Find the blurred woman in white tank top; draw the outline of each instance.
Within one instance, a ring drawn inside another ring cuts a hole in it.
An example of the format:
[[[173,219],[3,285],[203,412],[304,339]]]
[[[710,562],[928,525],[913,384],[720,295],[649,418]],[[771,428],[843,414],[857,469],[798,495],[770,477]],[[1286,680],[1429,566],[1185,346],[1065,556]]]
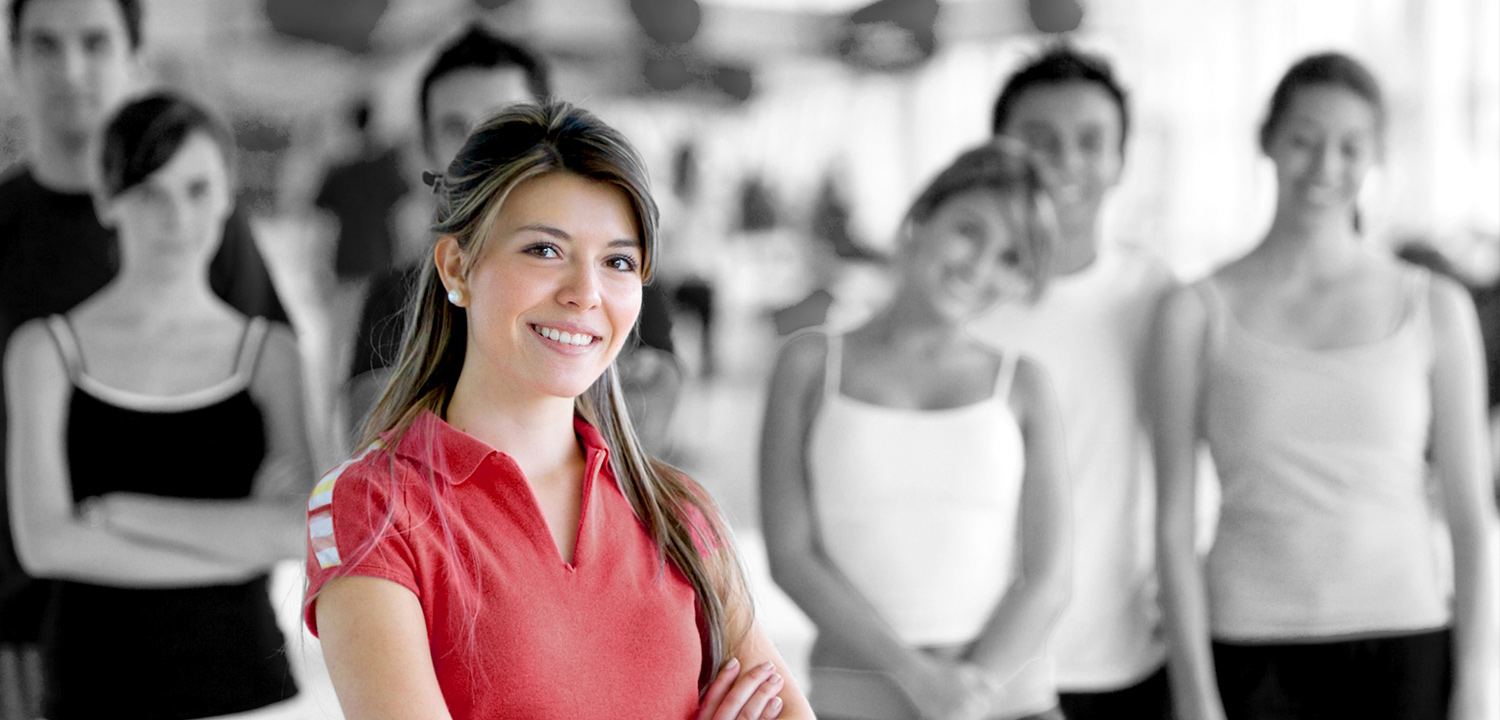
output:
[[[1017,152],[994,144],[966,152],[938,175],[909,210],[898,259],[899,280],[892,300],[867,323],[841,336],[811,330],[786,342],[772,378],[761,448],[762,514],[774,578],[817,625],[810,698],[821,719],[1056,717],[1057,698],[1043,646],[1068,594],[1070,528],[1060,421],[1042,367],[1017,353],[980,344],[962,331],[965,322],[1001,302],[1024,302],[1043,285],[1053,221],[1031,165]]]
[[[1261,148],[1276,166],[1278,193],[1275,217],[1259,247],[1167,300],[1158,321],[1155,439],[1159,488],[1158,541],[1174,695],[1182,720],[1357,718],[1482,720],[1500,717],[1500,631],[1497,627],[1496,517],[1488,495],[1489,459],[1485,449],[1481,352],[1474,306],[1458,284],[1406,264],[1361,239],[1356,204],[1363,178],[1380,155],[1385,116],[1377,81],[1356,60],[1329,52],[1302,59],[1281,78],[1260,134]],[[1194,553],[1194,454],[1200,440],[1210,448],[1218,467],[1223,499],[1214,544],[1205,561]],[[1424,489],[1430,476],[1440,483],[1454,560],[1454,589],[1450,599],[1433,539],[1436,520]]]

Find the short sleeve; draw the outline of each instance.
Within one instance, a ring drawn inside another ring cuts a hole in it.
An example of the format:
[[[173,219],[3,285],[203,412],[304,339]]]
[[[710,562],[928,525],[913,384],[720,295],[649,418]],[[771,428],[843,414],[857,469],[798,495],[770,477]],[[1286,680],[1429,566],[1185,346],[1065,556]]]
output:
[[[419,595],[418,568],[406,531],[410,514],[405,505],[398,468],[392,464],[390,454],[373,447],[346,461],[325,475],[315,487],[308,504],[306,569],[308,581],[304,604],[304,621],[314,636],[318,634],[315,611],[316,595],[329,580],[349,575],[375,577],[393,581]]]

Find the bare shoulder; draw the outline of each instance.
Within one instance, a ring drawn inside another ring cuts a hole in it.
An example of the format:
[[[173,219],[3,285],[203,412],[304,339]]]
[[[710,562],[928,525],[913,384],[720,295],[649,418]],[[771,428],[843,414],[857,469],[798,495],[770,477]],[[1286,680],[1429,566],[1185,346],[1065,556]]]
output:
[[[778,354],[777,364],[790,370],[803,371],[816,368],[820,373],[827,356],[829,341],[827,334],[820,330],[809,329],[797,332],[784,341]]]
[[[56,377],[61,378],[66,376],[63,361],[44,319],[34,319],[22,324],[11,335],[6,346],[4,364],[9,393],[28,393],[37,380]]]
[[[783,343],[778,353],[772,373],[771,390],[773,394],[799,390],[822,381],[828,355],[829,337],[821,331],[807,330],[794,334]]]
[[[1434,328],[1440,335],[1450,335],[1470,328],[1477,333],[1478,317],[1472,296],[1466,288],[1456,280],[1440,274],[1428,272],[1430,280],[1428,288],[1430,311]]]
[[[1016,399],[1025,406],[1034,407],[1037,401],[1049,398],[1052,391],[1050,374],[1040,362],[1023,353],[1018,353],[1011,392]]]
[[[300,397],[302,381],[301,373],[302,361],[299,347],[292,329],[284,323],[269,320],[258,356],[255,361],[252,379],[252,390],[258,395],[266,397],[293,395]]]
[[[262,352],[261,362],[269,368],[283,369],[300,367],[301,363],[300,349],[294,332],[287,324],[277,321],[268,321]]]
[[[1206,283],[1231,284],[1233,280],[1227,282],[1222,271],[1192,283],[1186,284],[1176,284],[1166,291],[1158,310],[1158,322],[1162,324],[1178,325],[1200,323],[1206,320],[1208,310],[1204,299]]]

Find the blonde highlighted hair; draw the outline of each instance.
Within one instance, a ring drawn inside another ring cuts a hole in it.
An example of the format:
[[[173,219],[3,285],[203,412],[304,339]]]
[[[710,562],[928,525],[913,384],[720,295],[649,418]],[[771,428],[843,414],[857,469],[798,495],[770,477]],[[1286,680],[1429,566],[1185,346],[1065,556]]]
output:
[[[549,173],[567,173],[622,188],[632,205],[642,241],[642,279],[650,280],[657,246],[658,210],[649,190],[645,164],[626,138],[588,112],[562,101],[541,106],[524,104],[511,106],[477,126],[434,187],[439,199],[432,232],[457,240],[466,275],[482,252],[504,202],[519,184]],[[610,451],[611,467],[622,493],[657,546],[660,560],[671,562],[694,589],[707,634],[699,689],[704,688],[742,640],[750,624],[750,604],[731,537],[720,513],[700,487],[679,471],[645,452],[631,422],[614,364],[575,401],[575,411],[599,431]],[[403,342],[392,376],[363,431],[359,447],[367,447],[384,436],[394,436],[393,447],[425,410],[444,417],[463,363],[468,339],[463,309],[450,304],[434,264],[429,261],[411,295]],[[478,590],[465,599],[470,615],[478,612]]]
[[[1040,176],[1038,168],[1023,144],[1003,135],[990,142],[963,152],[938,174],[913,201],[903,222],[909,236],[912,226],[927,223],[944,203],[958,195],[977,190],[993,193],[1014,236],[1021,261],[1020,269],[1031,283],[1031,299],[1038,298],[1051,274],[1051,260],[1057,233],[1055,213]]]

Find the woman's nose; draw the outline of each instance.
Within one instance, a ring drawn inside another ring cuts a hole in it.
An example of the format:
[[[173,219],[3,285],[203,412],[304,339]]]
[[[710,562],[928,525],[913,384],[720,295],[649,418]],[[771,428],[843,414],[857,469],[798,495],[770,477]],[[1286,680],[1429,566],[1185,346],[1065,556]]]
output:
[[[598,305],[600,300],[600,280],[597,269],[588,263],[578,262],[572,265],[564,276],[563,281],[558,293],[558,301],[584,310]]]

